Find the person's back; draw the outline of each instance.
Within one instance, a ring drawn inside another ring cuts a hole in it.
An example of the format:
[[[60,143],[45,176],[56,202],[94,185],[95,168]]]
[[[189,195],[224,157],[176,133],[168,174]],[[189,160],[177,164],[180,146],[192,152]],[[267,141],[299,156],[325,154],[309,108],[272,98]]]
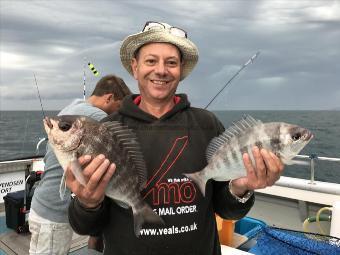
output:
[[[31,209],[29,219],[30,230],[32,234],[30,249],[30,254],[40,254],[44,252],[47,254],[66,254],[70,247],[73,232],[68,223],[68,206],[71,200],[70,191],[66,190],[64,194],[60,193],[60,186],[64,171],[61,167],[51,147],[47,144],[46,154],[44,158],[45,166],[41,181],[35,190],[31,205]],[[113,75],[104,76],[97,84],[91,96],[88,100],[77,99],[60,111],[58,115],[83,115],[88,116],[99,121],[111,113],[117,110],[123,97],[131,93],[123,80]]]

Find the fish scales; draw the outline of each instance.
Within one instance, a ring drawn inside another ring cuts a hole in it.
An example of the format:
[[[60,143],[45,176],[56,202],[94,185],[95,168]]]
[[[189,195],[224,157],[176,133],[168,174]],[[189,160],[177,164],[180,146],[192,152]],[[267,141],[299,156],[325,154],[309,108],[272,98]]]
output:
[[[244,118],[230,126],[224,133],[217,137],[212,139],[206,151],[206,155],[208,164],[205,168],[198,172],[184,174],[198,185],[203,195],[205,195],[205,188],[207,180],[212,179],[219,181],[226,181],[246,176],[247,173],[243,163],[243,154],[248,153],[253,164],[255,161],[252,154],[252,148],[255,146],[269,150],[276,154],[284,164],[305,164],[305,162],[297,161],[293,159],[313,137],[312,133],[306,129],[292,124],[281,122],[276,122],[264,123],[249,116],[244,116]]]
[[[141,227],[144,222],[157,223],[164,223],[162,219],[156,214],[142,198],[140,192],[144,187],[147,176],[146,167],[141,150],[135,135],[128,127],[122,125],[118,122],[109,122],[101,123],[85,116],[77,116],[66,115],[53,118],[45,118],[44,123],[45,129],[48,135],[49,141],[64,171],[71,161],[77,166],[73,168],[75,176],[80,182],[84,182],[84,178],[81,178],[81,168],[76,160],[79,156],[86,155],[96,156],[102,154],[112,162],[116,164],[116,169],[106,189],[105,194],[123,207],[130,206],[133,212],[135,234],[139,236]]]

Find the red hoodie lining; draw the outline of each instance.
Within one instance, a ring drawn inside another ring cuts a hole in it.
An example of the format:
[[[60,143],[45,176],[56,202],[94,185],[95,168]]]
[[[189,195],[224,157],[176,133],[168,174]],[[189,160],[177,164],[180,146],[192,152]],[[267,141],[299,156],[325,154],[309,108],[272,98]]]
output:
[[[141,101],[141,96],[139,95],[133,100],[134,104],[139,105]],[[180,102],[181,98],[178,96],[174,96],[174,100],[173,98],[175,104],[178,104]]]

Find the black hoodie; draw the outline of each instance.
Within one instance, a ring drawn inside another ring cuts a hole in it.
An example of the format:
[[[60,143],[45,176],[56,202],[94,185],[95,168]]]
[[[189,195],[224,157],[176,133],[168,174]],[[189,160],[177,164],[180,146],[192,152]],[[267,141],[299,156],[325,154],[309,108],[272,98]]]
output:
[[[152,254],[163,255],[169,254],[186,255],[217,255],[221,254],[215,219],[215,213],[226,219],[239,219],[247,214],[254,202],[254,196],[244,204],[235,200],[229,192],[227,182],[207,181],[206,194],[204,198],[196,185],[183,175],[183,173],[192,173],[203,169],[207,164],[205,152],[210,140],[224,131],[223,126],[211,112],[197,108],[191,107],[186,95],[180,94],[176,96],[176,105],[167,113],[159,119],[141,110],[136,103],[138,95],[130,96],[124,99],[120,111],[109,116],[102,121],[118,120],[134,130],[139,140],[143,153],[148,171],[148,179],[146,187],[142,192],[144,199],[165,222],[164,226],[144,224],[139,237],[134,234],[132,211],[119,206],[107,197],[99,210],[85,210],[76,200],[71,203],[69,211],[70,222],[75,231],[81,234],[95,234],[102,231],[105,239],[105,254],[116,255],[148,255]]]

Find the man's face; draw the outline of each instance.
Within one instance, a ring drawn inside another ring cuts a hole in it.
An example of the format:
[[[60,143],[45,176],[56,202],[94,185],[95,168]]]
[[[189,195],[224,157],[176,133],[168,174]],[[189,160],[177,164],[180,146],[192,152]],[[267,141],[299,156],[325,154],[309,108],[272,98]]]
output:
[[[165,101],[173,98],[180,80],[181,70],[180,52],[179,52],[178,48],[171,44],[165,43],[151,43],[143,46],[139,51],[138,57],[132,60],[132,68],[134,77],[138,82],[140,92],[143,100],[154,101]]]

